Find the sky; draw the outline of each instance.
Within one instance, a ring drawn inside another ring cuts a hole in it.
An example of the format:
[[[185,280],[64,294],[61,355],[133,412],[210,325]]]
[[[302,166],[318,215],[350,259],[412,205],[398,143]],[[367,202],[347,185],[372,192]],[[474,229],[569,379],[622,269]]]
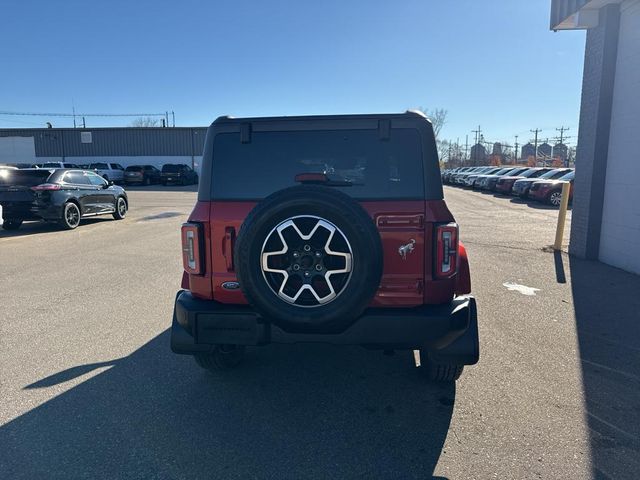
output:
[[[471,141],[479,124],[487,141],[513,142],[516,134],[520,143],[532,136],[529,129],[541,128],[540,138],[555,137],[559,126],[569,127],[570,145],[576,142],[585,38],[585,31],[550,32],[549,25],[550,0],[438,0],[192,1],[52,1],[4,0],[0,24],[0,112],[30,112],[135,113],[175,112],[176,126],[205,126],[221,115],[246,116],[397,112],[416,107],[447,109],[448,116],[440,138],[464,141],[466,134]],[[0,127],[25,128],[43,126],[47,120],[57,127],[73,126],[71,118],[0,115]],[[86,118],[87,127],[128,125],[134,118]]]

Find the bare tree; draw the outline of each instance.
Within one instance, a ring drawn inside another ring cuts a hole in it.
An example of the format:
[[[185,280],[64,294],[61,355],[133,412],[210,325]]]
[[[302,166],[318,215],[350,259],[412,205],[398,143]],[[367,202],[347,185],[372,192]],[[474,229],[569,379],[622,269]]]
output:
[[[442,127],[446,124],[448,113],[447,109],[438,108],[432,109],[434,110],[429,110],[423,107],[418,107],[418,110],[424,113],[431,122],[433,126],[435,137],[438,138]]]
[[[158,119],[155,119],[151,117],[138,117],[131,122],[130,126],[135,127],[154,127],[159,126],[160,121],[159,123]]]

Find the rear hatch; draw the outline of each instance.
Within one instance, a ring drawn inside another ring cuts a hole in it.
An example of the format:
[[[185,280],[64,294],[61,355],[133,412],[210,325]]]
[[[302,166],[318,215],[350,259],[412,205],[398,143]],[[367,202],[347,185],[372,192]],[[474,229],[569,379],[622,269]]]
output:
[[[417,128],[392,128],[388,138],[382,138],[378,128],[362,129],[337,128],[330,130],[308,130],[278,131],[275,125],[253,125],[249,141],[239,130],[218,132],[211,148],[215,153],[211,173],[211,202],[208,211],[210,231],[205,232],[210,253],[211,291],[216,300],[225,303],[246,303],[240,290],[224,288],[223,284],[232,286],[237,279],[233,263],[234,242],[244,218],[259,201],[275,191],[295,185],[297,175],[307,173],[323,173],[330,179],[345,185],[333,186],[358,201],[369,214],[379,230],[384,250],[384,265],[381,283],[372,306],[414,306],[423,304],[425,299],[425,281],[432,280],[434,220],[453,221],[442,199],[440,179],[435,148],[431,175],[438,180],[439,199],[426,202],[423,149],[426,142]],[[205,204],[199,201],[191,219],[204,214]],[[296,127],[289,122],[287,128]]]
[[[0,202],[3,206],[14,203],[25,202],[31,202],[34,197],[34,193],[31,189],[31,187],[47,182],[46,181],[52,173],[48,170],[41,169],[33,170],[8,170],[0,169]]]
[[[180,165],[175,165],[169,164],[163,166],[161,173],[161,178],[166,181],[173,181],[181,178],[182,170]]]
[[[127,167],[125,171],[124,175],[126,179],[135,180],[141,179],[143,176],[143,171],[142,167]]]

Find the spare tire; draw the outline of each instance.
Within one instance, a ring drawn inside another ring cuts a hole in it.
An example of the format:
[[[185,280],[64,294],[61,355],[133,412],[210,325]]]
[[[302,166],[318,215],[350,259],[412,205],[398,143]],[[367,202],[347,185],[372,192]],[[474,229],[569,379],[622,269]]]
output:
[[[359,204],[347,195],[333,188],[314,185],[302,185],[281,190],[264,199],[247,216],[239,232],[234,252],[234,262],[239,282],[244,295],[259,313],[288,332],[321,333],[337,333],[347,328],[367,308],[379,286],[383,264],[383,252],[379,234],[371,218]]]

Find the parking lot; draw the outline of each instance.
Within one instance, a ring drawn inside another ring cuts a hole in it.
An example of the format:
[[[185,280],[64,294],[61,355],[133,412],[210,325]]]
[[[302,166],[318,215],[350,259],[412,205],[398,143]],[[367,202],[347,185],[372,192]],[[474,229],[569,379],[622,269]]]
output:
[[[0,478],[432,478],[636,478],[640,467],[640,302],[638,277],[601,264],[579,260],[551,252],[558,209],[478,192],[445,187],[446,201],[461,227],[461,237],[470,255],[473,293],[478,297],[481,350],[480,364],[467,369],[455,387],[428,384],[413,365],[410,351],[387,357],[376,351],[318,345],[269,346],[250,350],[243,368],[218,378],[198,368],[191,358],[173,355],[169,348],[170,311],[181,280],[180,227],[195,203],[195,187],[150,187],[129,188],[130,214],[121,222],[98,217],[69,232],[41,224],[26,224],[16,232],[0,232],[0,300],[3,312],[0,329]]]

